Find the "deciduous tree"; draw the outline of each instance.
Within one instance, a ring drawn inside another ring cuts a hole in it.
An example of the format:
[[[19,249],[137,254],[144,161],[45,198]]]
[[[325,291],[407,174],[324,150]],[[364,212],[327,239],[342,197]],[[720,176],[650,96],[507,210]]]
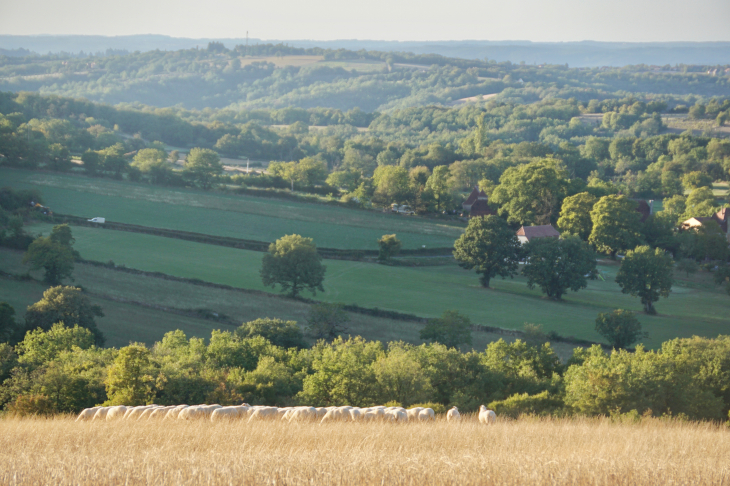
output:
[[[215,151],[208,149],[195,147],[189,151],[185,162],[184,171],[185,175],[204,189],[210,188],[217,176],[223,172],[223,168],[219,156]]]
[[[563,233],[567,233],[578,236],[583,240],[587,242],[592,230],[592,223],[590,213],[598,199],[586,191],[572,196],[566,197],[563,202],[559,218],[557,222],[558,227]]]
[[[524,247],[529,258],[523,268],[523,273],[528,279],[527,285],[532,289],[537,284],[547,296],[554,300],[561,300],[562,296],[569,289],[575,292],[587,286],[587,280],[595,278],[597,273],[595,255],[588,245],[576,236],[570,236],[564,239],[548,238],[542,238],[531,241]]]
[[[438,318],[429,319],[427,323],[421,331],[419,335],[422,340],[441,343],[450,348],[457,348],[463,344],[472,345],[472,340],[471,329],[472,323],[468,316],[463,315],[454,310],[447,310]]]
[[[617,309],[609,313],[600,313],[596,319],[595,330],[602,336],[616,349],[624,349],[637,342],[639,339],[648,337],[648,334],[642,331],[641,324],[636,318],[633,312],[621,309]]]
[[[104,341],[104,336],[98,328],[95,321],[95,317],[103,317],[104,315],[100,306],[92,304],[87,297],[83,295],[80,289],[69,286],[55,286],[45,291],[41,300],[28,307],[25,316],[25,330],[30,331],[38,329],[47,330],[51,329],[52,325],[59,322],[63,322],[70,327],[76,325],[87,329],[93,333],[96,344],[100,346]]]
[[[611,195],[601,198],[594,206],[590,214],[593,228],[588,240],[599,252],[609,253],[614,259],[617,252],[634,248],[641,240],[641,226],[640,215],[636,209],[636,203],[623,196]]]
[[[321,262],[321,256],[317,253],[316,246],[311,238],[304,238],[299,235],[287,235],[270,244],[268,253],[264,255],[260,274],[264,285],[274,287],[278,284],[283,292],[287,292],[292,297],[296,297],[304,288],[316,295],[317,290],[324,292],[323,283],[326,268]]]
[[[513,230],[500,218],[496,216],[471,218],[465,233],[454,243],[454,256],[461,267],[468,270],[475,269],[480,276],[480,281],[483,287],[489,287],[490,280],[497,275],[503,278],[514,276],[517,272],[519,260],[522,252],[519,242]]]
[[[642,303],[647,314],[656,314],[653,303],[659,300],[659,297],[668,297],[673,283],[673,260],[659,248],[653,249],[648,246],[639,246],[635,250],[627,252],[616,277],[616,281],[622,289],[623,293],[640,297]]]

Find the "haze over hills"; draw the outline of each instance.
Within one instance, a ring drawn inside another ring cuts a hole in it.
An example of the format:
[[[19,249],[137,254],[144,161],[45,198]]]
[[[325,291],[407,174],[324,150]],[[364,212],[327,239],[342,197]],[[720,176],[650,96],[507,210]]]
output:
[[[567,64],[573,67],[620,66],[632,64],[730,64],[730,42],[671,42],[637,43],[599,42],[592,41],[551,43],[514,40],[504,41],[471,40],[463,41],[409,41],[405,42],[378,40],[339,40],[329,41],[307,40],[264,40],[250,37],[249,44],[264,43],[284,43],[290,46],[310,48],[317,47],[334,49],[341,48],[353,50],[406,51],[418,54],[439,54],[444,56],[468,59],[487,59],[499,61],[535,63]],[[102,36],[78,35],[51,35],[29,36],[0,35],[0,55],[23,56],[28,52],[13,51],[23,48],[39,54],[67,52],[76,54],[104,52],[110,49],[114,51],[133,51],[174,50],[204,47],[211,41],[221,42],[229,48],[246,43],[246,37],[221,39],[205,38],[199,39],[158,35]]]

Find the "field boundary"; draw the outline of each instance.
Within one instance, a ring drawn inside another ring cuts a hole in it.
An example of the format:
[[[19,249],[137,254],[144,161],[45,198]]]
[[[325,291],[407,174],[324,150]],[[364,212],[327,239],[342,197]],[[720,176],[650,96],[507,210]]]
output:
[[[258,290],[238,287],[206,281],[199,279],[174,276],[160,272],[147,271],[116,264],[112,261],[105,262],[82,259],[76,260],[79,263],[131,274],[213,288],[238,292],[244,294],[264,296],[279,299],[288,299],[312,305],[323,302],[303,297],[294,298],[284,295]],[[223,314],[216,316],[212,310],[206,309],[186,309],[170,308],[139,302],[133,300],[113,297],[93,292],[81,287],[83,291],[95,296],[122,303],[126,303],[169,312],[181,315],[219,322],[226,325],[241,325],[230,320]],[[417,323],[425,325],[429,319],[418,315],[383,309],[364,307],[354,303],[350,304],[339,303],[345,311],[363,315]],[[524,332],[516,329],[508,329],[478,324],[472,324],[472,331],[483,332],[517,337],[524,336]],[[604,344],[568,336],[553,335],[548,337],[546,341],[560,342],[582,346],[600,345],[606,349],[611,349]],[[13,274],[0,271],[0,277],[19,280],[36,280],[28,274]],[[9,250],[19,252],[14,248]]]
[[[87,218],[70,215],[55,214],[49,218],[51,222],[58,224],[67,223],[72,225],[120,231],[124,231],[176,239],[259,252],[267,252],[271,242],[242,239],[176,230],[109,221],[102,223],[89,222]],[[351,250],[321,247],[317,247],[317,251],[323,258],[345,260],[360,261],[367,257],[378,257],[378,250],[355,249]],[[454,248],[423,248],[421,249],[402,249],[399,255],[415,257],[451,256]]]

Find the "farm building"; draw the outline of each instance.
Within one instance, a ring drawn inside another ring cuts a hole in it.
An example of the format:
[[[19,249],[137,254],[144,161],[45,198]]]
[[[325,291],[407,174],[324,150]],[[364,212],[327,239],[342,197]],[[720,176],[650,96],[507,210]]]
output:
[[[477,199],[471,206],[469,217],[473,217],[486,216],[491,215],[496,213],[489,206],[486,199]]]
[[[730,231],[728,231],[730,227],[729,223],[730,215],[730,208],[723,208],[716,213],[708,217],[694,217],[682,222],[681,228],[684,230],[700,227],[705,223],[709,221],[713,221],[717,223],[722,231],[722,232],[726,234],[728,241],[730,241]]]
[[[521,244],[524,244],[535,239],[544,238],[559,238],[560,234],[553,226],[549,224],[550,225],[522,226],[516,233],[517,237]]]
[[[471,211],[473,206],[477,201],[481,201],[488,202],[488,196],[476,186],[467,198],[462,204],[463,211]]]

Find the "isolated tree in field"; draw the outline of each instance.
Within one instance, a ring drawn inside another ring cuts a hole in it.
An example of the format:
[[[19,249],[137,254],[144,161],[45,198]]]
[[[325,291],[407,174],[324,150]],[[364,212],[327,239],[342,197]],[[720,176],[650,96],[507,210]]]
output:
[[[336,338],[347,331],[346,325],[350,322],[350,317],[340,304],[319,303],[311,306],[306,318],[306,330],[311,336],[328,340],[332,340]]]
[[[476,273],[480,275],[480,281],[483,287],[488,288],[491,278],[498,276],[504,278],[514,276],[517,272],[519,260],[522,252],[519,242],[513,230],[499,217],[491,215],[484,217],[472,218],[469,222],[468,226],[464,233],[454,244],[454,256],[461,267],[468,270],[476,269]]]
[[[668,297],[673,283],[673,260],[660,249],[653,249],[648,246],[639,246],[635,250],[627,252],[616,277],[616,281],[622,289],[622,293],[640,297],[642,303],[647,314],[656,314],[653,303],[658,301],[659,297]]]
[[[566,197],[563,202],[559,218],[557,222],[558,227],[563,233],[567,233],[580,237],[583,241],[587,241],[592,231],[592,223],[590,213],[598,199],[586,191],[572,196]]]
[[[154,385],[155,381],[150,357],[151,353],[143,344],[135,343],[120,349],[118,354],[109,370],[105,385],[109,399],[106,405],[125,405],[130,406],[149,404],[154,396]]]
[[[640,215],[636,209],[636,202],[630,200],[623,196],[610,195],[601,198],[594,206],[590,214],[593,227],[588,242],[594,246],[597,251],[610,254],[611,258],[615,258],[617,252],[634,248],[641,240],[641,226]]]
[[[429,319],[419,335],[422,340],[441,343],[450,348],[457,348],[463,344],[471,345],[472,341],[471,328],[472,324],[468,316],[463,315],[456,311],[452,310],[446,310],[440,318]]]
[[[568,183],[566,171],[560,167],[556,161],[550,160],[542,160],[508,168],[500,178],[500,183],[493,191],[491,201],[500,205],[499,214],[508,216],[508,223],[546,225],[557,219],[560,203],[566,193]]]
[[[321,263],[321,259],[311,238],[304,238],[299,235],[287,235],[270,244],[268,253],[264,255],[262,266],[260,273],[263,284],[273,288],[277,284],[281,286],[281,292],[287,292],[292,297],[296,297],[304,288],[316,295],[317,290],[324,292],[323,283],[326,267]]]
[[[213,150],[202,148],[192,148],[188,154],[185,162],[184,173],[189,178],[204,189],[210,188],[217,176],[223,172],[223,168],[218,154]]]
[[[170,163],[168,161],[167,155],[164,150],[153,148],[147,148],[139,151],[135,156],[131,165],[136,168],[149,177],[151,181],[158,184],[163,183],[168,179],[172,170]]]
[[[40,237],[32,242],[22,260],[24,264],[30,264],[33,270],[43,268],[45,272],[44,279],[46,283],[53,285],[60,284],[63,279],[70,278],[74,268],[74,261],[79,255],[72,247],[74,241],[69,225],[56,225],[48,237]]]
[[[383,261],[388,261],[392,257],[396,256],[400,252],[402,245],[401,241],[397,239],[395,234],[390,235],[383,235],[378,241],[379,251],[378,260]]]
[[[25,330],[30,331],[37,329],[49,330],[54,323],[62,322],[69,327],[76,325],[89,330],[94,334],[96,345],[101,346],[104,342],[104,336],[98,328],[95,321],[95,317],[103,317],[104,315],[100,306],[92,304],[87,297],[83,295],[80,289],[69,286],[55,286],[45,291],[41,300],[28,307],[25,316]]]
[[[625,349],[638,341],[639,339],[648,337],[648,334],[642,331],[642,327],[640,323],[636,318],[634,313],[630,311],[621,309],[617,309],[609,313],[600,313],[596,319],[595,330],[602,336],[616,349]]]
[[[550,238],[535,239],[525,246],[525,251],[529,259],[525,265],[522,272],[528,279],[527,286],[532,288],[536,285],[540,286],[543,293],[553,300],[561,300],[562,296],[569,289],[575,292],[587,286],[587,280],[595,278],[597,273],[595,255],[588,245],[576,236],[570,236],[564,239]]]
[[[267,339],[273,344],[287,349],[292,347],[301,348],[307,347],[303,337],[303,333],[295,321],[286,321],[279,319],[261,318],[249,322],[243,323],[235,332],[236,337],[240,339],[244,339],[256,336],[261,336]]]

